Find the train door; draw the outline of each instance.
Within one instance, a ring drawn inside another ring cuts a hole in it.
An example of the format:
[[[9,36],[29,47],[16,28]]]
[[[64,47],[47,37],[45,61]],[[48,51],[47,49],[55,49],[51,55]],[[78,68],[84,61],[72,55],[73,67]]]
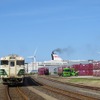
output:
[[[16,65],[15,60],[11,60],[10,62],[9,60],[10,71],[9,69],[9,74],[12,78],[13,77],[16,75]]]

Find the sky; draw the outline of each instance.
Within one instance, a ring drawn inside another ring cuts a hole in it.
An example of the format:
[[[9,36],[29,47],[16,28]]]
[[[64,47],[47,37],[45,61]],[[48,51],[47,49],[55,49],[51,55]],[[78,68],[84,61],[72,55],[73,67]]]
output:
[[[73,60],[86,60],[91,59],[96,60],[100,60],[100,0],[0,0],[0,57],[5,56],[11,54],[17,54],[26,58],[26,62],[30,62],[32,59],[27,58],[34,55],[36,57],[36,61],[44,61],[51,60],[51,55],[52,51],[56,51],[54,52],[59,55],[62,59]],[[57,51],[55,50],[60,50],[61,52]]]

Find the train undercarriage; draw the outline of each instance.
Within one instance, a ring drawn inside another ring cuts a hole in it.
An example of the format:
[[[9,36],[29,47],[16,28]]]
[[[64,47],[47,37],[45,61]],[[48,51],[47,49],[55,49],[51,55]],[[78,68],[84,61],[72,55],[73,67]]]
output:
[[[2,83],[5,84],[23,84],[24,80],[24,78],[2,78]]]

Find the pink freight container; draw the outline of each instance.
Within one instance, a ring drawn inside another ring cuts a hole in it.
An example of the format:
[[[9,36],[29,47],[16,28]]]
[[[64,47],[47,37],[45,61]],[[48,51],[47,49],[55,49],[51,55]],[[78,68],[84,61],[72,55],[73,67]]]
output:
[[[38,71],[38,75],[48,75],[49,73],[49,69],[45,67],[41,67],[43,68],[39,68]]]
[[[80,64],[79,66],[79,70],[83,70],[86,69],[85,66],[86,68],[85,64]]]
[[[38,71],[38,75],[44,75],[44,68],[39,68]]]
[[[58,75],[60,75],[61,77],[63,70],[63,68],[69,67],[67,66],[60,66],[62,67],[58,67]]]
[[[77,71],[79,72],[78,75],[81,76],[92,76],[93,74],[93,70],[89,70],[86,69],[82,70]]]
[[[84,70],[79,70],[79,71],[78,75],[81,76],[85,76],[86,75],[86,71]]]
[[[63,69],[62,67],[58,67],[58,75],[60,75],[61,76]]]
[[[80,66],[79,64],[75,64],[71,66],[73,67],[71,68],[73,68],[76,70],[74,71],[78,71]]]
[[[89,69],[91,70],[85,70],[87,76],[92,76],[93,74],[93,70]]]
[[[85,68],[84,66],[85,70],[91,70],[89,69],[93,70],[93,64],[85,64]]]
[[[98,64],[98,69],[100,69],[100,61]]]
[[[97,70],[100,69],[100,61],[96,62],[94,62],[93,65],[93,70]]]
[[[91,63],[86,65],[88,65],[88,69],[87,67],[88,70],[93,70],[93,64]]]
[[[93,70],[93,76],[100,76],[100,70]]]

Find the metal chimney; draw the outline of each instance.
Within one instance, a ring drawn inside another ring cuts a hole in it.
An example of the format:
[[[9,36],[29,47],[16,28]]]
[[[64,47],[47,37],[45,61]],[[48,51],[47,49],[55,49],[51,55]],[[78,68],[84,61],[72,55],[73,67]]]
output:
[[[54,55],[54,51],[53,50],[51,54],[52,60],[54,60],[53,53]]]

